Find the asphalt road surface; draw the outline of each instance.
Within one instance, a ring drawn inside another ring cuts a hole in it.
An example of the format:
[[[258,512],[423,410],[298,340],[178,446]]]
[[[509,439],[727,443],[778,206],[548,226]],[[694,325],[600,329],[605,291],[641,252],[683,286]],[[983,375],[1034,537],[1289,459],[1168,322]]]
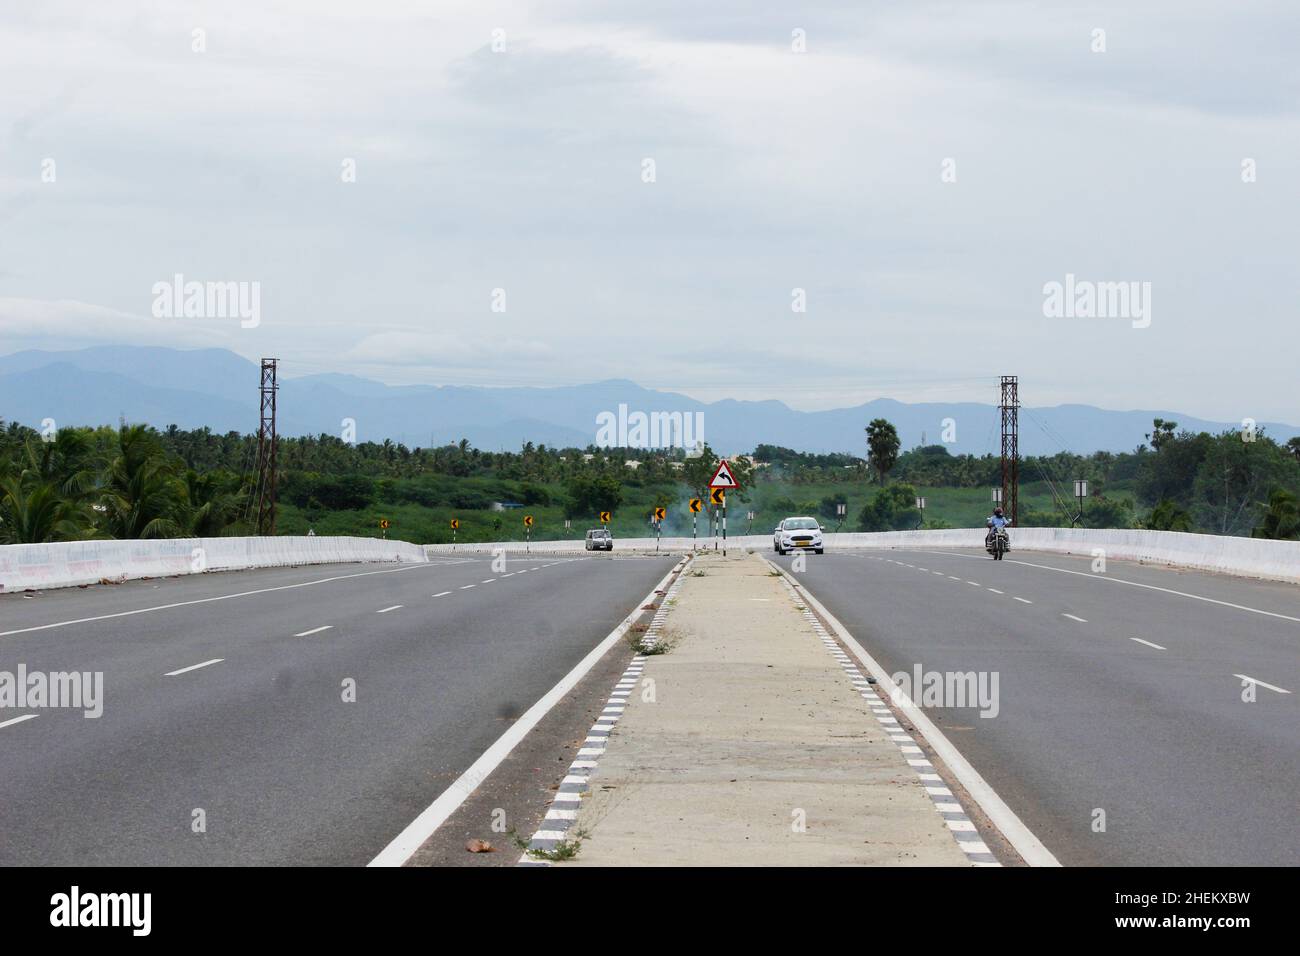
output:
[[[979,550],[941,552],[913,550],[834,552],[806,556],[807,569],[796,576],[888,671],[997,672],[999,707],[996,717],[981,718],[977,708],[926,708],[932,720],[1064,865],[1300,865],[1300,591],[1295,586],[1110,561],[1104,573],[1092,573],[1091,559],[1016,551],[997,563]],[[1255,702],[1242,701],[1246,684],[1253,687]],[[792,559],[768,555],[789,568]]]
[[[0,597],[0,671],[102,671],[104,715],[90,720],[79,710],[0,710],[0,865],[101,865],[365,864],[620,622],[672,566],[674,557],[512,557],[504,573],[494,572],[488,558],[445,558],[426,565],[343,565],[217,574]],[[355,703],[343,700],[347,681],[355,682]],[[207,832],[194,832],[199,810]]]

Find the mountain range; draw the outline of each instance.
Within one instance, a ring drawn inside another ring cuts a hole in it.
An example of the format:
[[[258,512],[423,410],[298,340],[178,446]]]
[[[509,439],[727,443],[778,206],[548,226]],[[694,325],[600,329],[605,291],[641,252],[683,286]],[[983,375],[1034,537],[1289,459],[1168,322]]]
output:
[[[977,403],[905,403],[883,398],[849,408],[799,412],[775,400],[701,402],[680,394],[648,389],[624,379],[572,386],[501,388],[454,386],[390,386],[373,380],[335,373],[286,378],[282,361],[277,404],[280,435],[341,434],[344,419],[354,419],[357,441],[393,439],[412,447],[447,444],[464,439],[484,450],[516,450],[526,441],[558,447],[584,447],[596,441],[597,415],[627,406],[629,411],[703,413],[704,438],[714,449],[727,454],[751,451],[760,442],[807,452],[846,452],[865,456],[864,426],[877,417],[895,424],[904,448],[942,442],[945,418],[955,422],[955,440],[945,443],[953,454],[999,451],[999,412],[996,406]],[[206,426],[217,432],[258,430],[259,365],[224,349],[185,350],[127,346],[105,346],[72,351],[23,351],[0,357],[0,419],[39,427],[47,417],[59,426],[115,424],[120,420],[191,429]],[[1219,432],[1241,424],[1207,421],[1169,410],[1115,410],[1074,404],[1045,407],[1023,406],[1020,421],[1021,454],[1130,450],[1142,442],[1155,417],[1170,419],[1191,430]],[[1261,423],[1270,436],[1282,442],[1300,433],[1294,424]]]

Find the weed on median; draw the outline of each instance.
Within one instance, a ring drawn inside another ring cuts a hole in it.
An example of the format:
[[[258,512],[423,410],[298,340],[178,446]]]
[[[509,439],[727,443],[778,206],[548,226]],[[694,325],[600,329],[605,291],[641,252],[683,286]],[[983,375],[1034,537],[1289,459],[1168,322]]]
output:
[[[667,654],[677,646],[681,639],[681,632],[668,628],[662,628],[656,638],[650,638],[643,634],[629,634],[629,643],[635,653],[641,656],[653,656]]]

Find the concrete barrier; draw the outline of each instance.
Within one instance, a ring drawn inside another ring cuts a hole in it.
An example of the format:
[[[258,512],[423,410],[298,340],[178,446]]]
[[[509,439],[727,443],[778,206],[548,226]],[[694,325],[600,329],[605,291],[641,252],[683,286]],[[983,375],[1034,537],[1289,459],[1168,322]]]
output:
[[[328,563],[385,562],[417,563],[427,561],[422,547],[404,542],[367,538],[310,536],[124,540],[101,540],[0,546],[0,592],[65,587],[146,577],[158,577],[214,571]]]

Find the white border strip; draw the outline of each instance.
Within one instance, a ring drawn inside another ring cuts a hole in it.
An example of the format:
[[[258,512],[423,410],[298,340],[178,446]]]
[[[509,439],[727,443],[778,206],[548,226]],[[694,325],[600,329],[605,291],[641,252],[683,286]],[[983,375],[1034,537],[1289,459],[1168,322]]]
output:
[[[366,865],[370,867],[391,867],[403,865],[460,806],[496,768],[514,748],[541,720],[595,665],[625,634],[642,613],[642,606],[653,602],[656,595],[688,562],[684,557],[660,581],[654,588],[616,628],[549,691],[530,708],[461,775],[374,858]]]
[[[776,568],[797,588],[799,592],[828,624],[840,639],[876,679],[878,686],[885,691],[929,743],[990,820],[1029,866],[1061,866],[1060,862],[1030,830],[914,702],[901,692],[890,676],[808,589],[783,568],[769,561]]]

